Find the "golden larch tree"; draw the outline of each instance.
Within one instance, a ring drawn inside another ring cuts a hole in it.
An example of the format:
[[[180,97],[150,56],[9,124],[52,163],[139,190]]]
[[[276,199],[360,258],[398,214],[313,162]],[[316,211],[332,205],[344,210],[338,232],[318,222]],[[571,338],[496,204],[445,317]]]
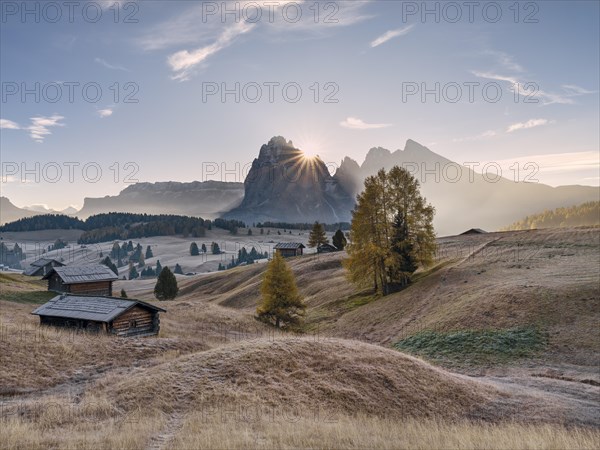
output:
[[[273,324],[278,328],[292,325],[296,325],[300,323],[304,315],[306,307],[298,290],[293,272],[284,259],[277,251],[271,262],[269,262],[261,287],[262,300],[257,309],[257,314],[259,319]]]

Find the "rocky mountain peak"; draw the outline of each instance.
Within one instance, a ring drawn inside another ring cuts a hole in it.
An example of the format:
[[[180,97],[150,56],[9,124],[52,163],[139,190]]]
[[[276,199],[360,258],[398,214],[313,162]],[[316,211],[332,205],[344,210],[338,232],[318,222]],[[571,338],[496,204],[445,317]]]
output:
[[[273,163],[280,162],[284,159],[289,158],[290,154],[302,152],[299,149],[295,148],[291,140],[287,141],[283,136],[275,136],[269,140],[269,142],[261,147],[258,158],[261,162],[269,162]]]
[[[226,214],[226,218],[235,218],[250,222],[263,221],[267,220],[272,221],[311,222],[315,220],[330,223],[349,220],[353,202],[352,193],[345,190],[338,180],[331,176],[324,162],[320,158],[305,159],[302,150],[294,147],[293,143],[280,135],[270,139],[268,143],[261,146],[258,157],[254,161],[244,183],[245,195],[241,205]]]

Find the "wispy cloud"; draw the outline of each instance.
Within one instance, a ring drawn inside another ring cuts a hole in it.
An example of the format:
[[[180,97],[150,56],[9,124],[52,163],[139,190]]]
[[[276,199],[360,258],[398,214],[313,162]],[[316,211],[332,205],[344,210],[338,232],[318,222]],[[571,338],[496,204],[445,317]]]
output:
[[[113,113],[113,109],[109,108],[105,108],[105,109],[98,110],[98,114],[100,117],[101,118],[105,118],[111,116]]]
[[[509,133],[520,130],[528,129],[545,125],[551,123],[546,119],[531,119],[527,121],[512,124],[507,128],[506,132]]]
[[[48,117],[42,116],[30,118],[31,124],[28,126],[22,126],[15,122],[7,119],[0,119],[0,129],[22,130],[28,132],[29,136],[35,141],[41,143],[44,141],[45,137],[51,134],[50,128],[58,126],[64,126],[65,124],[60,122],[65,118],[63,116],[57,115],[53,115]]]
[[[124,66],[116,65],[110,63],[103,59],[97,57],[93,60],[97,63],[109,69],[129,72],[129,69],[125,68]]]
[[[59,126],[64,126],[65,124],[60,122],[65,118],[63,116],[57,115],[53,115],[49,117],[42,116],[31,118],[31,125],[26,128],[29,133],[30,137],[35,141],[41,143],[44,141],[45,137],[51,134],[50,128]]]
[[[524,167],[528,163],[534,164],[540,173],[559,173],[586,170],[596,170],[600,169],[600,161],[598,158],[598,153],[593,151],[587,151],[583,152],[562,153],[552,154],[541,154],[526,156],[503,160],[498,160],[494,161],[509,173],[512,169],[509,168],[518,162],[520,167]]]
[[[512,92],[516,91],[517,95],[531,99],[537,99],[541,105],[562,104],[575,104],[574,96],[575,97],[597,93],[594,91],[590,91],[575,85],[562,85],[563,92],[550,92],[540,89],[537,83],[529,81],[524,81],[514,76],[500,74],[492,72],[472,71],[473,74],[478,77],[498,81],[502,81],[508,83],[508,87]]]
[[[514,92],[523,97],[534,98],[541,102],[542,105],[559,104],[574,104],[573,100],[569,95],[552,93],[544,91],[538,88],[537,84],[531,84],[531,82],[524,82],[513,76],[501,75],[496,73],[488,72],[473,71],[472,73],[477,77],[499,81],[503,81],[509,83],[509,89]],[[525,89],[525,85],[529,85],[527,89]]]
[[[189,80],[195,69],[213,56],[230,46],[242,35],[260,30],[279,40],[290,39],[292,35],[308,34],[314,38],[325,37],[337,28],[352,25],[372,17],[363,13],[364,8],[370,1],[352,2],[332,2],[333,9],[321,6],[319,20],[315,22],[314,13],[307,8],[312,8],[312,3],[305,0],[280,0],[279,2],[243,0],[235,2],[219,2],[214,14],[207,14],[207,10],[200,5],[190,6],[185,12],[169,19],[145,31],[144,35],[137,39],[137,43],[144,51],[153,51],[185,46],[190,48],[178,50],[168,56],[167,63],[173,73],[171,78],[180,81]],[[223,11],[244,11],[247,6],[250,16],[246,17],[242,14],[231,13],[223,16]],[[261,19],[254,22],[253,12],[258,8],[261,12]],[[298,8],[303,12],[296,22],[295,15]]]
[[[20,127],[17,123],[7,119],[0,119],[0,129],[12,129],[16,130],[20,129]]]
[[[501,51],[493,50],[487,50],[483,54],[490,55],[494,58],[498,65],[504,69],[515,72],[523,72],[523,67],[515,61],[513,56],[507,53]]]
[[[130,0],[109,0],[105,1],[101,1],[97,3],[103,10],[107,10],[111,8],[116,4],[122,9],[127,3],[133,3],[136,1]],[[129,9],[128,12],[130,11]]]
[[[583,95],[595,94],[599,92],[597,91],[591,91],[576,85],[562,85],[562,88],[569,93],[574,96]]]
[[[478,135],[458,138],[453,139],[452,141],[455,142],[466,142],[483,140],[484,139],[493,137],[497,135],[496,131],[492,130],[488,130]]]
[[[392,126],[392,124],[373,124],[365,123],[362,119],[353,117],[348,117],[339,124],[345,128],[358,130],[362,130],[377,129],[384,128]]]
[[[214,43],[204,46],[192,51],[184,50],[175,53],[169,56],[168,63],[175,74],[171,77],[175,80],[184,81],[189,79],[191,71],[199,64],[203,62],[209,57],[213,55],[232,44],[237,37],[251,31],[256,25],[244,22],[240,22],[232,26],[225,28]]]
[[[388,31],[371,42],[370,45],[373,48],[381,45],[396,37],[403,36],[409,33],[413,29],[414,23],[403,28]]]

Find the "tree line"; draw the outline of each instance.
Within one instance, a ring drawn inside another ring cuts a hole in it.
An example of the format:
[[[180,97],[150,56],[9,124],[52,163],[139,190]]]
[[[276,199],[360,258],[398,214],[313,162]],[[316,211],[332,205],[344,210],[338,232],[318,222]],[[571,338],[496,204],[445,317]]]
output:
[[[112,212],[99,214],[91,216],[84,221],[77,218],[58,214],[39,215],[22,219],[3,225],[0,230],[5,232],[36,231],[50,229],[79,229],[85,231],[78,240],[78,244],[89,244],[116,240],[133,239],[146,237],[180,235],[198,237],[204,237],[207,230],[211,230],[213,226],[233,232],[237,232],[237,229],[245,227],[244,222],[237,220],[216,219],[213,221],[189,216],[158,214],[160,215]]]
[[[503,229],[502,231],[525,230],[543,228],[556,228],[582,226],[592,226],[600,224],[600,202],[587,202],[579,205],[568,207],[563,207],[552,210],[547,210],[524,218]]]
[[[303,231],[312,229],[314,224],[310,223],[298,223],[276,222],[266,221],[264,222],[259,222],[252,225],[256,228],[262,229],[263,228],[277,228],[287,230],[291,229],[294,230],[299,230]],[[342,230],[350,230],[350,223],[346,222],[338,222],[340,223],[326,224],[322,224],[325,231],[330,232],[334,232],[339,229]]]

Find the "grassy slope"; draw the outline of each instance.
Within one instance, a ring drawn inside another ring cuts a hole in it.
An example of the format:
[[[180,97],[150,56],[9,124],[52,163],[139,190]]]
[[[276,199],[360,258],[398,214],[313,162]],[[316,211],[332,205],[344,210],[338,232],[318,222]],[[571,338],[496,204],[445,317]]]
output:
[[[308,307],[306,329],[308,333],[349,338],[391,346],[397,342],[423,331],[447,332],[466,330],[509,330],[515,328],[535,328],[548,335],[548,344],[543,355],[546,359],[588,365],[596,361],[600,332],[597,326],[600,319],[600,263],[598,255],[600,228],[496,233],[440,239],[438,264],[425,273],[417,274],[415,283],[404,291],[382,298],[376,298],[367,292],[356,292],[345,278],[341,263],[344,254],[309,256],[290,260]],[[202,277],[182,284],[182,299],[204,299],[248,315],[252,314],[259,299],[258,288],[264,266],[255,266]]]
[[[18,400],[23,415],[13,415],[1,435],[8,447],[44,448],[48,446],[141,448],[148,445],[148,437],[164,433],[171,438],[170,449],[228,441],[232,447],[278,448],[295,445],[313,446],[319,441],[334,447],[382,447],[400,437],[393,432],[404,425],[415,433],[406,441],[424,447],[450,438],[460,448],[494,448],[499,442],[521,444],[529,435],[539,447],[587,447],[599,436],[553,428],[524,429],[509,424],[492,429],[460,422],[465,419],[535,421],[576,424],[577,412],[526,390],[518,393],[441,370],[394,350],[341,338],[352,338],[388,346],[427,330],[442,334],[455,330],[505,329],[535,325],[548,332],[550,341],[543,358],[592,364],[599,340],[594,333],[598,317],[598,229],[493,234],[441,239],[444,251],[438,267],[421,276],[411,288],[383,299],[356,292],[344,277],[340,254],[294,259],[291,263],[309,308],[306,338],[272,337],[272,329],[252,319],[258,296],[258,287],[264,266],[251,266],[221,273],[181,279],[181,295],[174,301],[160,304],[169,311],[161,316],[161,336],[157,339],[117,339],[53,331],[40,334],[35,317],[29,315],[33,305],[1,300],[0,311],[4,341],[0,379],[4,394],[33,391]],[[2,296],[9,292],[41,292],[44,287],[12,275],[2,279]],[[239,419],[242,409],[259,406],[260,423]],[[336,420],[332,423],[314,419],[315,407]],[[290,406],[299,420],[280,420]],[[134,424],[122,420],[136,411],[141,415]],[[443,423],[425,422],[434,416]],[[458,421],[455,428],[449,428],[448,421]],[[141,297],[151,299],[149,289]],[[592,391],[598,388],[576,383]],[[515,259],[516,247],[522,255]]]

